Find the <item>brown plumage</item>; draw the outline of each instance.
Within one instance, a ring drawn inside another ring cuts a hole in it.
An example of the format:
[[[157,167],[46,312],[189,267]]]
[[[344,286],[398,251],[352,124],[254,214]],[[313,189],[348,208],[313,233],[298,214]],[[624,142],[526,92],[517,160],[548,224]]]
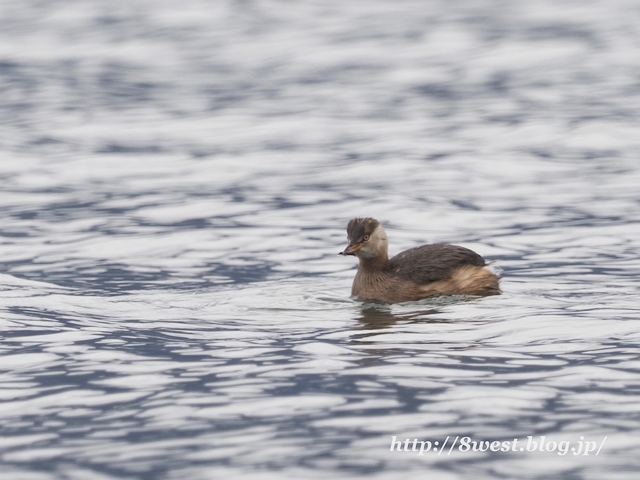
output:
[[[354,218],[347,225],[348,245],[341,255],[356,255],[359,259],[359,264],[352,288],[352,295],[363,299],[394,303],[415,300],[437,295],[463,295],[486,296],[500,293],[498,276],[486,268],[486,262],[480,255],[464,247],[446,244],[435,244],[425,245],[407,250],[389,259],[387,238],[385,230],[379,222],[372,218]]]

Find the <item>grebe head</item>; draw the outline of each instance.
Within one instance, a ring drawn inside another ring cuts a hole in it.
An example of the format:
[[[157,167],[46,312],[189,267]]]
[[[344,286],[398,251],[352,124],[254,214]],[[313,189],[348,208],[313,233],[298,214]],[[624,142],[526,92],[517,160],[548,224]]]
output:
[[[375,219],[367,217],[368,218],[357,218],[353,219],[348,223],[347,230],[348,245],[344,251],[339,255],[354,255],[360,258],[370,258],[387,255],[388,245],[387,236],[385,231],[381,224]]]

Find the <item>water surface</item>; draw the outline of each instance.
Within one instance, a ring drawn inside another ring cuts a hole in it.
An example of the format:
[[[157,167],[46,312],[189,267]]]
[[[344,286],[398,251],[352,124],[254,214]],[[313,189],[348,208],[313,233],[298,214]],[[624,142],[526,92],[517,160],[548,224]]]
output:
[[[397,2],[171,1],[99,2],[3,2],[0,18],[0,214],[0,350],[0,457],[5,479],[77,479],[346,478],[403,479],[526,478],[601,479],[636,478],[640,432],[640,338],[638,296],[640,218],[638,113],[640,106],[638,7],[637,2]],[[449,242],[472,248],[503,269],[503,295],[484,299],[427,300],[392,306],[364,304],[348,297],[356,262],[336,255],[344,247],[346,222],[354,216],[375,216],[386,226],[392,254],[428,242]],[[392,437],[434,442],[466,436],[478,441],[541,440],[560,442],[598,441],[599,455],[533,451],[424,453],[389,451]]]

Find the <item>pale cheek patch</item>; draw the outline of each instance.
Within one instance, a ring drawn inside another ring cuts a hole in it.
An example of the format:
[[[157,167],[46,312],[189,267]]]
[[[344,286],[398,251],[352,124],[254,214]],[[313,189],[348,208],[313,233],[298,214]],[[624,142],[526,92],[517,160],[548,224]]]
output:
[[[359,257],[367,258],[371,258],[375,256],[375,252],[371,251],[370,251],[368,246],[362,246],[364,247],[360,248],[356,254]]]

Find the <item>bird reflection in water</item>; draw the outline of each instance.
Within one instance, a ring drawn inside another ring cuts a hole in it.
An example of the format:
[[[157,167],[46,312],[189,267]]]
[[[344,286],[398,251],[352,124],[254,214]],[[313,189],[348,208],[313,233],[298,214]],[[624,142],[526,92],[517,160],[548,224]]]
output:
[[[438,309],[432,308],[400,314],[394,314],[390,306],[386,305],[378,305],[369,303],[365,303],[360,310],[360,315],[356,317],[357,321],[366,329],[379,329],[388,327],[400,322],[409,322],[439,323],[448,321],[440,318],[430,318],[430,316],[441,313]]]

